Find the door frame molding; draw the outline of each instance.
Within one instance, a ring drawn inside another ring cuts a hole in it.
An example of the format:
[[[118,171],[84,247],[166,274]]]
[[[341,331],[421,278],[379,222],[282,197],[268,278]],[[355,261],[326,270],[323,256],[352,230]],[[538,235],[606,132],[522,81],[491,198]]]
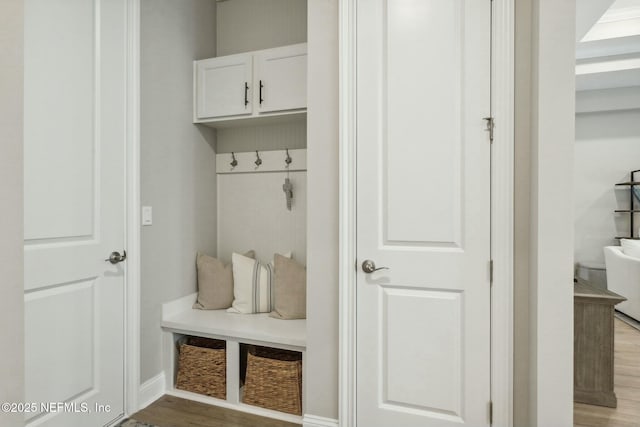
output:
[[[125,351],[123,356],[125,361],[124,404],[125,417],[139,410],[140,372],[140,245],[141,240],[140,225],[140,0],[128,0],[127,5],[126,39],[127,43],[126,88],[126,148],[124,154],[126,158],[126,187],[125,194],[126,200],[125,237],[128,258],[126,263],[125,290]]]
[[[494,262],[493,281],[491,292],[491,390],[494,424],[509,427],[513,425],[513,281],[514,165],[514,71],[515,9],[514,0],[492,0],[492,53],[491,110],[496,124],[491,154],[491,256]],[[356,17],[356,0],[340,1],[339,36],[340,166],[339,251],[339,426],[344,427],[356,427],[356,272],[353,264],[356,257]]]

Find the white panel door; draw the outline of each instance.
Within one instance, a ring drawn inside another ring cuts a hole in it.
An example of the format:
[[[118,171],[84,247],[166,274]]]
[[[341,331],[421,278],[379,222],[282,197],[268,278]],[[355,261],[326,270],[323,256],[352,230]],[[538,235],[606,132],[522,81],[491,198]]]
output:
[[[25,415],[27,426],[75,427],[102,426],[121,416],[124,411],[124,263],[112,264],[105,261],[113,250],[122,253],[125,239],[124,220],[126,109],[126,0],[26,0],[25,5],[25,304],[25,350],[26,402],[33,404]]]
[[[490,115],[490,0],[358,0],[357,5],[357,365],[357,425],[369,427],[485,426],[489,424],[490,380],[490,142],[483,118]],[[365,273],[365,259],[387,269]]]
[[[243,115],[252,114],[251,88],[252,82],[252,54],[241,54],[203,60],[195,62],[196,74],[196,103],[197,119]]]
[[[292,110],[306,108],[307,47],[307,43],[262,51],[256,55],[257,97],[258,112],[266,112]]]

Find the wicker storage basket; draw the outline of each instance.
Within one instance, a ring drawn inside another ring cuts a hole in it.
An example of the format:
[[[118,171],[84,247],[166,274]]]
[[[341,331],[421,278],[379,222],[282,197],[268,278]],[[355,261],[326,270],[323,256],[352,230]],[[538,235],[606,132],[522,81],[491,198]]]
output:
[[[179,345],[179,354],[178,371],[175,388],[226,400],[226,343],[222,341],[195,337],[190,337],[186,342]]]
[[[250,348],[247,358],[247,366],[243,402],[252,405],[297,415],[302,415],[302,358],[301,353],[290,351],[260,347]]]

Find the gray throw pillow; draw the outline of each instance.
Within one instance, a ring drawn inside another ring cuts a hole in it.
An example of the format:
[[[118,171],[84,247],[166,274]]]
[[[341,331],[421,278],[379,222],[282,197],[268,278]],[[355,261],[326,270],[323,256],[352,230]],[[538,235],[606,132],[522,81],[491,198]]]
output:
[[[197,267],[198,293],[197,301],[193,305],[193,309],[205,309],[209,310],[230,308],[234,297],[233,286],[233,273],[231,264],[226,265],[218,259],[204,254],[198,253],[196,263]],[[256,257],[253,250],[243,254],[250,258]]]
[[[282,319],[302,319],[306,318],[306,268],[292,259],[276,254],[274,255],[274,309],[270,314],[271,317]]]

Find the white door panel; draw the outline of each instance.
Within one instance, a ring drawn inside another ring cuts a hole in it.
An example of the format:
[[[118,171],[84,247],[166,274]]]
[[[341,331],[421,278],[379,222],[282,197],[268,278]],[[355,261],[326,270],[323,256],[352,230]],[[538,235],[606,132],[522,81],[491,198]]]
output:
[[[106,424],[124,413],[124,264],[112,265],[104,261],[114,249],[122,253],[124,242],[125,137],[126,133],[126,0],[27,0],[25,4],[25,352],[26,402],[68,404],[67,408],[55,408],[49,413],[38,411],[24,414],[28,426],[98,426]],[[109,411],[96,411],[96,405],[109,405]]]
[[[96,113],[94,102],[95,75],[91,71],[94,66],[95,45],[94,36],[94,1],[70,0],[65,4],[60,1],[44,1],[30,0],[25,2],[26,29],[25,36],[25,120],[24,137],[27,142],[25,146],[25,219],[25,239],[73,238],[92,234],[94,229],[94,208],[93,197],[95,180],[93,174],[94,145],[87,143],[94,140],[94,117]],[[79,159],[78,163],[70,164],[69,158]],[[46,210],[41,209],[46,202]]]
[[[490,116],[490,0],[362,0],[357,3],[358,22],[357,43],[357,249],[359,265],[357,299],[357,424],[371,427],[395,425],[410,426],[488,425],[488,404],[490,400],[490,289],[488,264],[490,257],[490,145],[483,118]],[[390,269],[367,274],[359,266],[366,258]]]

